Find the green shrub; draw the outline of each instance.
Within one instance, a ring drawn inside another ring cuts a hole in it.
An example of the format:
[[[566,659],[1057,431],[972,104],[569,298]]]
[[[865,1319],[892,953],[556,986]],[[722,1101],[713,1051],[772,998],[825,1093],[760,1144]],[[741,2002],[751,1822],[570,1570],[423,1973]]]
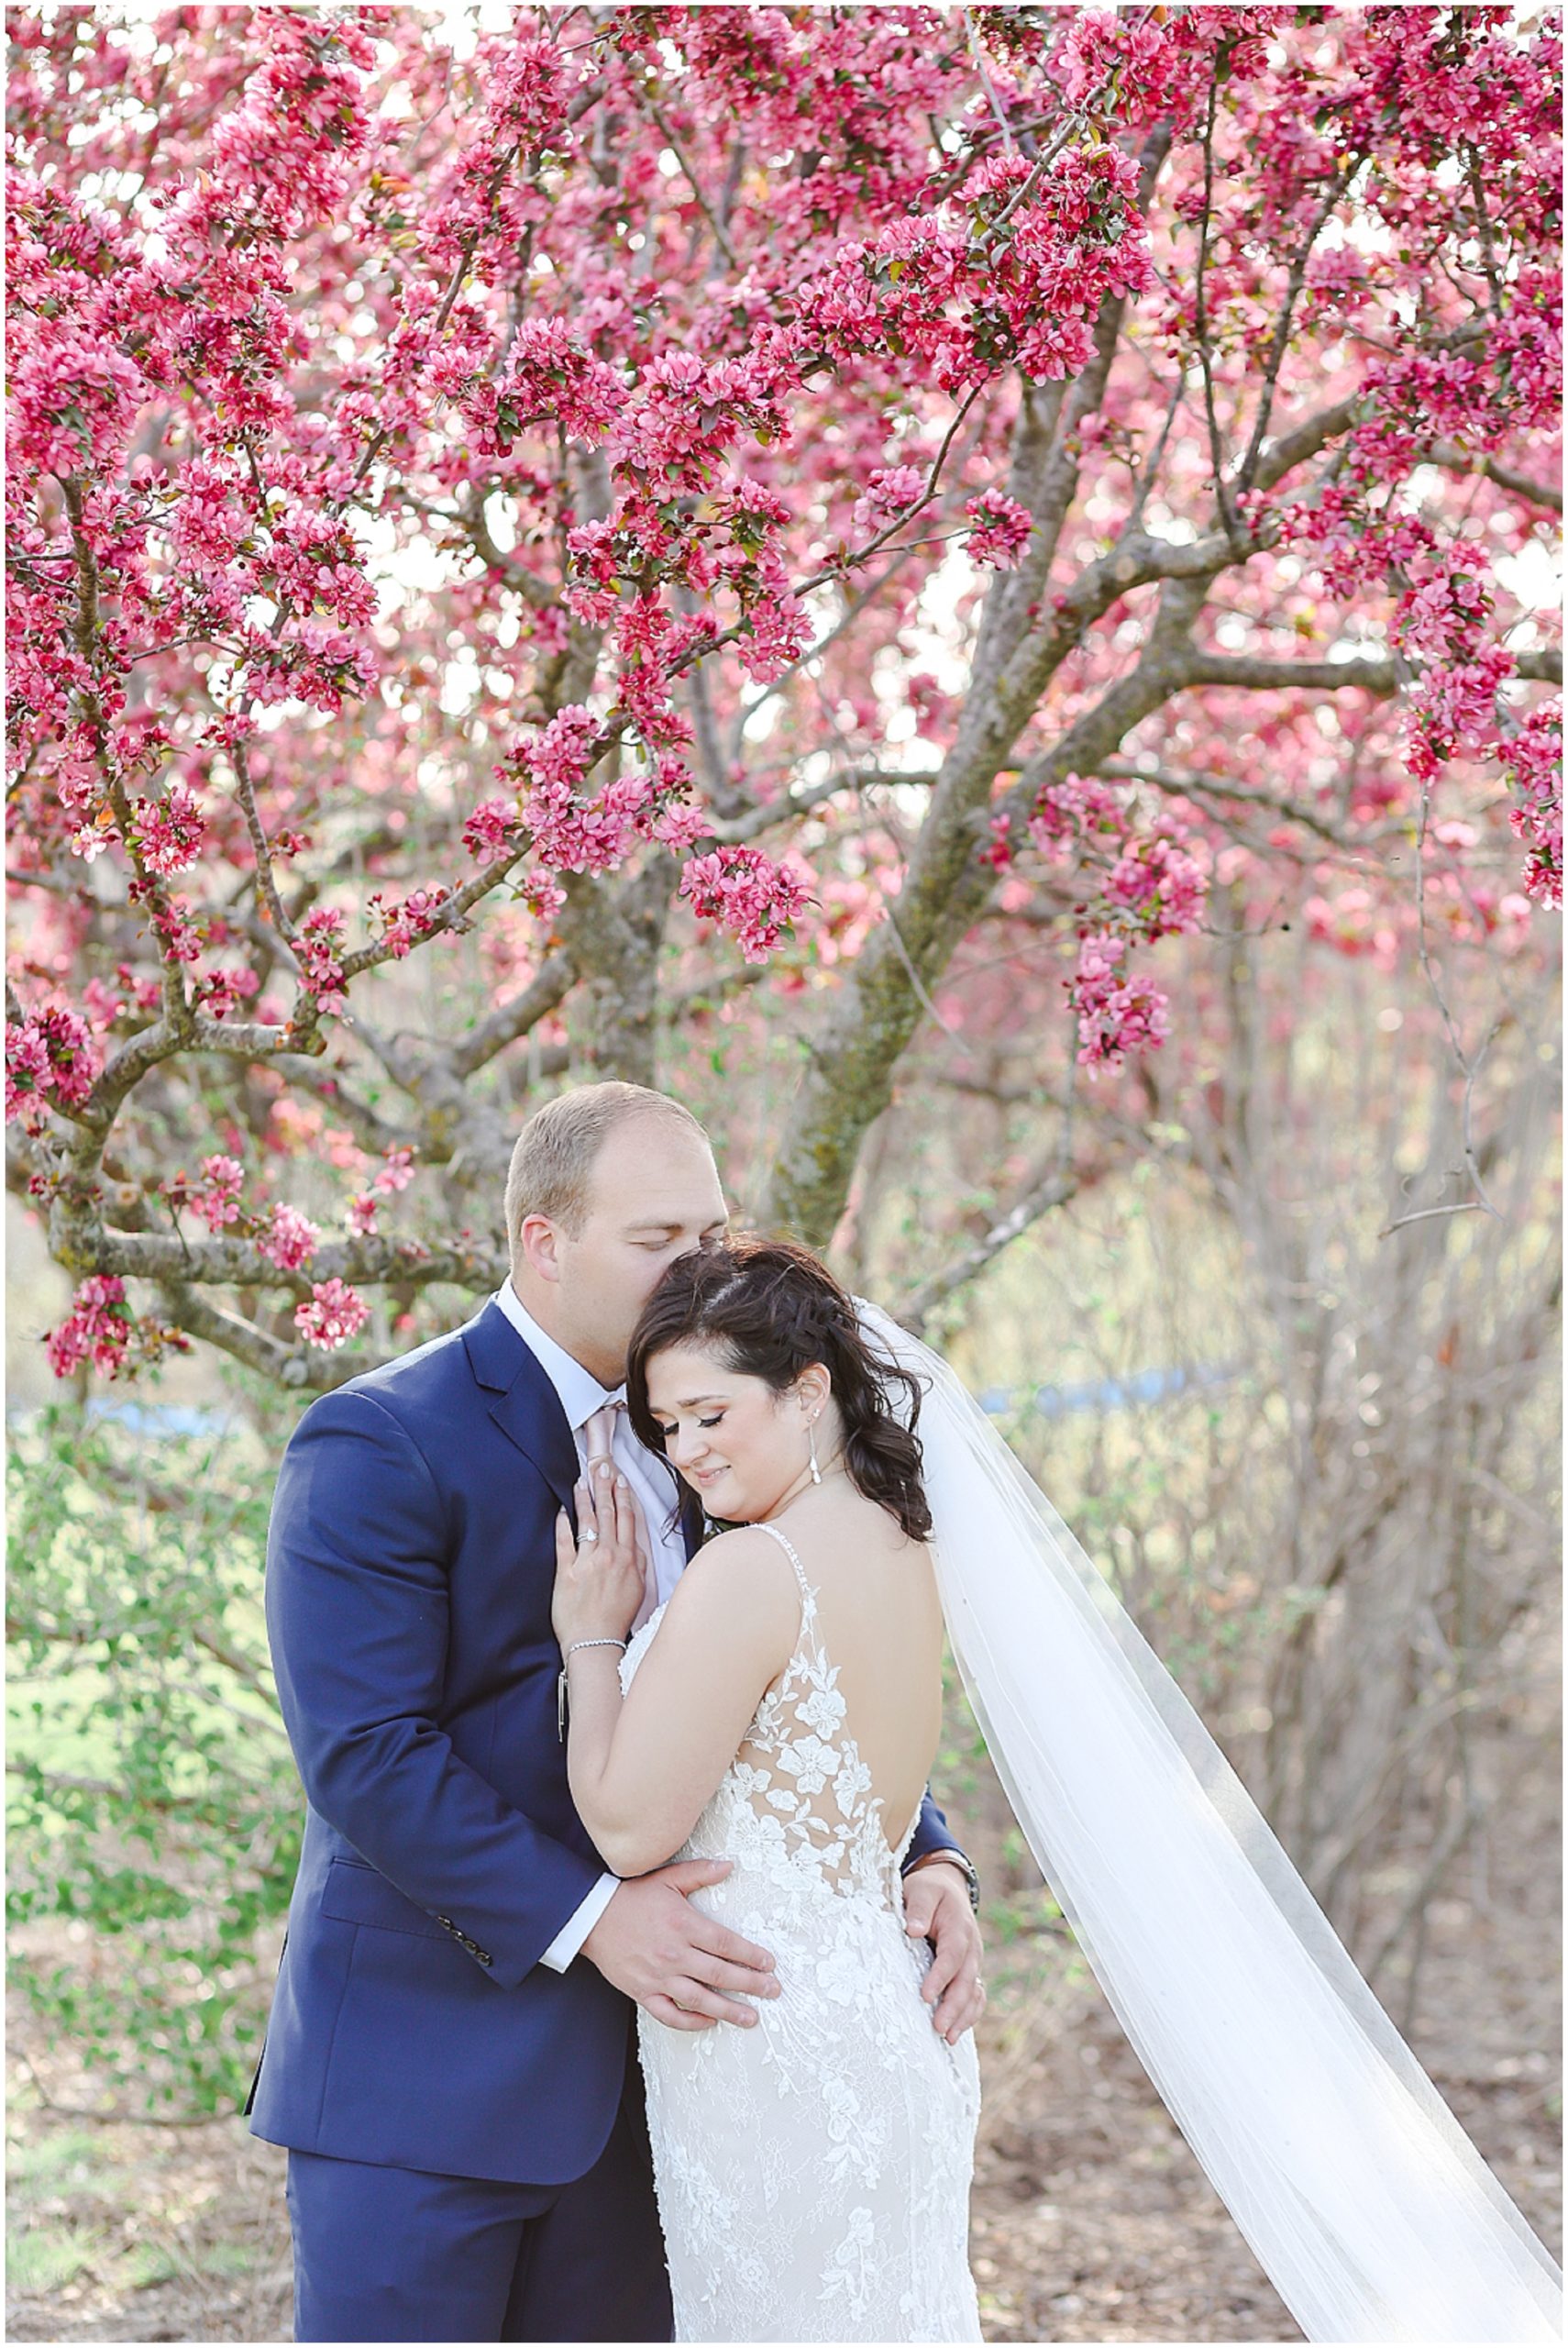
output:
[[[275,1451],[238,1427],[205,1435],[152,1434],[158,1413],[142,1413],[140,1432],[56,1406],[14,1431],[10,1467],[9,1750],[13,1983],[130,2109],[152,2106],[210,2112],[242,2099],[264,2027],[275,1940],[296,1866],[302,1803],[268,1668],[261,1600],[265,1530]]]

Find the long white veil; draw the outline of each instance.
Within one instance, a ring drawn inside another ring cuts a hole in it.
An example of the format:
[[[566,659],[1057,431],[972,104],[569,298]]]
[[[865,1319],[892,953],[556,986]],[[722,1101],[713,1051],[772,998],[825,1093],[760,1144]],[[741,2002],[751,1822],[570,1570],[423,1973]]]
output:
[[[1306,2334],[1315,2342],[1541,2342],[1562,2338],[1561,2272],[1486,2167],[1366,1987],[1314,1899],[1209,1733],[1072,1534],[942,1359],[874,1306],[857,1302],[867,1334],[922,1386],[919,1431],[934,1525],[933,1550],[951,1644],[973,1709],[1019,1823],[1129,2039],[1218,2192]]]

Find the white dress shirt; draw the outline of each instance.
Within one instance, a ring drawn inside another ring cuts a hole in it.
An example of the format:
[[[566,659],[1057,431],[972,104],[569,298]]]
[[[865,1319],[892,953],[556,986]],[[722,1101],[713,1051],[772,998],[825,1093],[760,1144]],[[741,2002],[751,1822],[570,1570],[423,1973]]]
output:
[[[686,1562],[684,1540],[676,1511],[679,1482],[668,1462],[646,1449],[636,1438],[624,1412],[617,1413],[612,1456],[640,1502],[650,1547],[657,1600],[661,1603],[670,1595]],[[624,1386],[608,1390],[530,1316],[508,1279],[492,1299],[543,1368],[567,1413],[581,1466],[587,1467],[584,1423],[606,1403],[624,1399]],[[566,1923],[539,1960],[553,1970],[565,1972],[607,1906],[621,1879],[607,1871]]]

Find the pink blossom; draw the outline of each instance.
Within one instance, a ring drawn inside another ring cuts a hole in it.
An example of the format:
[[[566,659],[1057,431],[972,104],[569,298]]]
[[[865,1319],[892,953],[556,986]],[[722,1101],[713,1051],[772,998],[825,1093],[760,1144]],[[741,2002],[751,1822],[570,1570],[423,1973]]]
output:
[[[680,892],[700,918],[714,920],[737,938],[746,962],[762,962],[808,902],[808,883],[804,877],[750,846],[731,846],[690,861],[681,872]]]
[[[116,1276],[92,1276],[76,1288],[69,1313],[46,1337],[46,1353],[54,1376],[63,1379],[86,1362],[111,1379],[116,1377],[125,1362],[132,1334],[129,1315],[126,1306],[124,1281]]]
[[[359,77],[374,61],[369,33],[348,21],[323,22],[284,7],[268,11],[251,33],[263,50],[264,61],[247,84],[241,104],[220,117],[214,129],[213,150],[217,173],[215,183],[189,204],[193,220],[216,216],[226,202],[241,201],[279,236],[296,234],[334,211],[348,183],[349,167],[369,134]]]
[[[370,892],[366,909],[381,928],[383,943],[396,959],[403,958],[416,943],[438,926],[442,911],[452,892],[443,888],[416,890],[402,902],[385,900],[380,892]]]
[[[536,737],[513,748],[513,761],[523,772],[547,790],[576,791],[585,777],[590,751],[599,734],[601,725],[591,711],[580,703],[564,707]]]
[[[306,912],[294,949],[300,966],[303,984],[325,1010],[337,1009],[344,1000],[343,957],[345,948],[343,914],[337,909],[317,905]]]
[[[258,974],[246,965],[236,968],[210,968],[203,973],[193,991],[193,997],[211,1016],[221,1020],[237,1009],[249,1004],[259,993],[260,983]]]
[[[804,607],[790,595],[776,601],[760,600],[742,626],[739,656],[748,676],[757,682],[771,682],[802,656],[811,643],[812,630]]]
[[[1510,825],[1528,848],[1523,884],[1527,895],[1542,905],[1561,906],[1562,892],[1562,706],[1561,702],[1538,705],[1502,747],[1504,772],[1519,803],[1510,813]]]
[[[273,1204],[268,1227],[256,1242],[261,1253],[282,1271],[295,1270],[306,1263],[318,1246],[321,1235],[318,1227],[295,1208],[286,1204]]]
[[[239,1218],[243,1169],[237,1159],[223,1155],[214,1155],[203,1160],[200,1183],[191,1192],[191,1204],[211,1231],[215,1233]]]
[[[296,1307],[293,1322],[307,1343],[322,1350],[334,1350],[354,1337],[370,1318],[370,1308],[363,1299],[339,1278],[313,1285],[311,1299]]]
[[[386,1194],[394,1194],[405,1189],[414,1179],[414,1151],[411,1146],[399,1144],[386,1153],[382,1165],[372,1179],[370,1187],[372,1191]]]
[[[174,1013],[116,1117],[112,1165],[199,1228],[268,1235],[304,1295],[300,1231],[241,1204],[253,1145],[315,1162],[322,1222],[369,1233],[414,1166],[358,1152],[295,1083],[321,1013],[353,1009],[309,1085],[386,1095],[376,1040],[430,1030],[443,1058],[445,980],[513,992],[545,964],[573,876],[636,872],[628,909],[656,928],[672,861],[696,923],[720,922],[755,959],[812,919],[790,1024],[805,1034],[878,925],[910,852],[937,888],[944,791],[859,792],[861,775],[897,776],[911,722],[938,752],[961,739],[994,909],[1077,938],[1075,1001],[1091,1067],[1158,1041],[1165,1007],[1143,977],[1150,940],[1198,927],[1210,876],[1333,951],[1408,958],[1408,818],[1435,781],[1425,904],[1442,946],[1496,934],[1519,952],[1525,908],[1562,894],[1557,724],[1534,707],[1542,621],[1520,597],[1540,509],[1508,480],[1550,475],[1560,398],[1559,29],[1550,10],[983,9],[969,26],[922,9],[502,10],[456,53],[421,11],[349,8],[165,9],[147,39],[117,11],[13,10],[6,628],[18,1011],[8,1047],[8,1108],[39,1136],[36,1199],[54,1202],[60,1119],[94,1113],[102,1059]],[[972,933],[953,1023],[1062,1048],[1051,989]],[[1277,689],[1198,685],[1160,696],[1148,632],[1211,586],[1196,645],[1279,663]],[[1080,732],[1111,754],[1118,780],[1071,776],[1021,804],[1013,781]],[[1227,545],[1195,376],[1207,338],[1241,532]],[[957,520],[911,529],[897,566],[857,572],[856,550],[931,488]],[[821,842],[822,879],[719,847],[719,834],[778,818],[767,840]],[[938,690],[922,673],[947,538],[966,548]],[[1207,956],[1172,955],[1201,1068],[1219,1003]],[[668,974],[684,997],[729,944],[679,922]],[[1052,578],[1026,591],[1032,488],[1052,480]],[[1338,682],[1326,664],[1357,648],[1397,667],[1397,699]],[[449,972],[377,969],[472,927]],[[290,914],[279,936],[258,883],[259,823]],[[1312,874],[1314,822],[1354,854]],[[1123,739],[1094,722],[1139,676]],[[256,1058],[206,1049],[255,1017]],[[1109,364],[1056,404],[1104,338]],[[158,1341],[138,1313],[126,1359]]]
[[[990,818],[988,845],[981,852],[981,860],[999,871],[1005,869],[1013,860],[1014,847],[1011,838],[1013,817],[1004,810]]]
[[[1168,825],[1131,842],[1115,862],[1105,882],[1105,895],[1112,905],[1131,914],[1150,941],[1168,934],[1192,931],[1198,926],[1208,887],[1206,872],[1178,841],[1186,835]]]
[[[678,853],[712,834],[714,819],[706,809],[697,804],[674,804],[662,807],[648,825],[650,836]]]
[[[51,1007],[6,1024],[6,1120],[20,1116],[29,1129],[37,1130],[47,1094],[61,1108],[80,1108],[91,1098],[98,1059],[86,1021],[76,1012],[61,1007]]]
[[[563,318],[537,317],[524,321],[513,338],[503,367],[493,381],[478,383],[463,404],[477,427],[477,445],[482,454],[505,455],[519,432],[558,421],[567,433],[584,440],[598,440],[613,426],[626,402],[625,387],[611,368],[593,356]]]
[[[99,346],[70,329],[41,335],[32,350],[24,349],[12,359],[8,384],[11,421],[8,436],[13,460],[37,472],[72,475],[84,469],[109,466],[118,461],[149,388],[141,370],[121,352]]]
[[[188,900],[182,897],[161,899],[152,893],[151,888],[134,881],[128,892],[133,902],[149,902],[150,923],[163,958],[172,963],[188,966],[199,960],[204,942],[203,925],[193,914]]]
[[[70,835],[70,851],[90,866],[103,854],[121,845],[120,832],[111,820],[105,821],[109,813],[106,806],[90,823],[80,825]]]
[[[594,520],[572,529],[568,536],[569,576],[566,597],[577,619],[590,626],[603,626],[614,619],[620,600],[620,578],[617,530],[606,520]]]
[[[918,466],[908,464],[873,471],[852,512],[856,527],[866,532],[878,529],[916,504],[925,491],[925,475]]]
[[[547,864],[558,871],[601,873],[614,869],[626,857],[655,799],[646,777],[633,773],[607,783],[594,800],[585,802],[558,791],[535,792],[525,803],[525,816],[533,835],[536,850]]]
[[[1032,526],[1032,516],[1021,504],[994,487],[967,501],[965,511],[972,525],[966,547],[971,560],[984,567],[1010,569],[1017,566],[1027,548]]]
[[[94,972],[82,989],[82,1001],[90,1024],[98,1031],[111,1027],[126,1013],[127,1002],[123,992],[108,985]]]
[[[136,820],[135,834],[143,863],[151,871],[164,876],[184,869],[200,855],[206,829],[202,812],[193,793],[183,784],[172,783],[161,801],[139,799],[133,803]]]
[[[1091,1071],[1119,1066],[1128,1053],[1157,1047],[1168,1035],[1168,1000],[1162,991],[1146,981],[1131,978],[1126,969],[1126,943],[1114,936],[1090,936],[1080,940],[1077,969],[1071,980],[1065,981],[1078,1027],[1077,1060]]]
[[[490,800],[477,805],[465,823],[462,835],[465,849],[480,863],[497,862],[512,852],[522,829],[514,805],[500,800]]]

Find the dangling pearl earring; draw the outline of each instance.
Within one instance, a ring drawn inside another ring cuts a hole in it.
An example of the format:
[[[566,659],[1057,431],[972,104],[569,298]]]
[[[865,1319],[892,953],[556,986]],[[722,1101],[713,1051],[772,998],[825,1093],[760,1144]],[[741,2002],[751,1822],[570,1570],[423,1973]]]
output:
[[[815,1485],[820,1485],[823,1479],[817,1457],[814,1437],[814,1420],[808,1422],[809,1463],[812,1482]]]

